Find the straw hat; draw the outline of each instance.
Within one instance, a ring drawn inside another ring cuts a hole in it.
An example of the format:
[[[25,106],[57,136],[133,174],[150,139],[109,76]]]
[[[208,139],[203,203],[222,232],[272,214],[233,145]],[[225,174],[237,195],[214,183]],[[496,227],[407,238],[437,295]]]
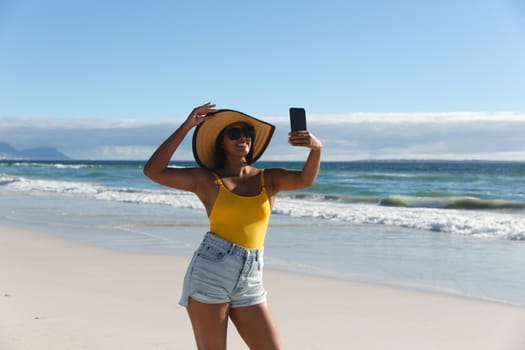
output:
[[[197,126],[193,135],[193,154],[196,161],[201,167],[212,169],[215,167],[216,157],[216,140],[223,129],[232,124],[238,122],[243,122],[253,127],[255,131],[255,137],[252,141],[252,147],[253,153],[252,162],[254,162],[262,155],[269,143],[275,129],[275,126],[240,112],[234,110],[222,109],[215,112],[213,116]]]

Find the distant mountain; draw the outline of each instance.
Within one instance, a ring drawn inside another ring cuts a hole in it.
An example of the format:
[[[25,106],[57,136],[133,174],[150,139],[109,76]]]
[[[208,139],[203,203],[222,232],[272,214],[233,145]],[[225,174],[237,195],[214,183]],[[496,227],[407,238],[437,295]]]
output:
[[[71,158],[62,153],[55,148],[51,147],[39,147],[30,149],[22,150],[17,150],[9,144],[5,142],[0,142],[0,160],[67,160],[71,160]]]
[[[9,144],[5,142],[0,142],[0,157],[4,155],[11,154],[15,154],[19,152],[15,149]]]

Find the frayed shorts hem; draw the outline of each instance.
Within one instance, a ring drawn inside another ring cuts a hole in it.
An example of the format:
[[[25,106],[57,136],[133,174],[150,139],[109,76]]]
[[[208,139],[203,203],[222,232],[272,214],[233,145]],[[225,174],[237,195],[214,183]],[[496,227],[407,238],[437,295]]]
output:
[[[229,303],[231,308],[235,308],[246,307],[262,304],[267,302],[266,293],[263,297],[256,299],[243,303],[234,303],[230,300],[214,300],[201,294],[195,294],[190,296],[181,298],[179,305],[183,307],[188,307],[189,301],[190,298],[195,300],[201,303],[208,304],[212,305],[217,304]]]

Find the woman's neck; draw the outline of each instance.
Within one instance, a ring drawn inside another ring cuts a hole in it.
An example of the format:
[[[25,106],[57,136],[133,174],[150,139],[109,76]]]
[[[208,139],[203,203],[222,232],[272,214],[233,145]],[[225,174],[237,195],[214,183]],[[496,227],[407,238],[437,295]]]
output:
[[[231,176],[242,177],[249,174],[252,170],[253,168],[244,161],[245,162],[227,162],[224,167],[219,170],[219,172],[222,176],[226,176],[230,177]]]

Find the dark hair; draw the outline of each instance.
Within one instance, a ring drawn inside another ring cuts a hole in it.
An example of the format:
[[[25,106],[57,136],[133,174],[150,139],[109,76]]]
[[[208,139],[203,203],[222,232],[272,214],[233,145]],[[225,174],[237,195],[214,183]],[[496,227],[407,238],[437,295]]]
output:
[[[214,166],[212,170],[216,170],[220,169],[224,167],[226,163],[226,155],[224,150],[222,146],[222,141],[225,134],[225,130],[230,126],[226,126],[226,127],[222,129],[217,138],[215,144],[215,162]],[[251,164],[253,161],[253,147],[256,136],[256,134],[252,139],[250,150],[246,157],[247,164]],[[248,126],[249,124],[244,123]]]

